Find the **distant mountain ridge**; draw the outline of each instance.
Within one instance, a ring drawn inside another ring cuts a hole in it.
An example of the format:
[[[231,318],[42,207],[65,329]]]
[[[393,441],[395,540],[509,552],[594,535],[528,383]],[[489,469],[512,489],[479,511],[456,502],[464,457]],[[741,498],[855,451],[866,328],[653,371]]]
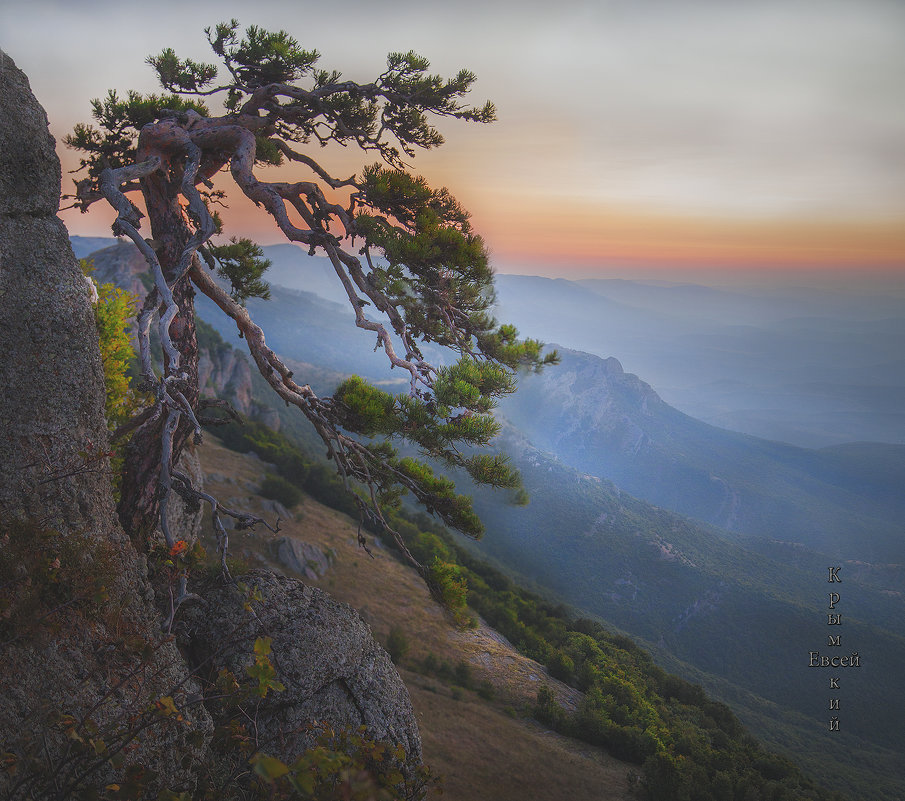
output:
[[[905,483],[905,446],[863,446],[822,451],[791,446],[713,427],[672,408],[645,381],[623,370],[620,361],[562,348],[562,365],[537,375],[524,376],[519,391],[502,405],[502,412],[536,444],[582,472],[606,478],[637,497],[741,535],[805,544],[811,550],[872,562],[905,562],[905,542],[900,534],[905,515],[905,498],[899,490]],[[267,331],[268,344],[285,357],[347,373],[358,373],[392,388],[405,382],[387,370],[382,354],[373,352],[374,335],[355,328],[350,310],[312,293],[274,286],[271,301],[249,300],[248,309]],[[98,277],[104,279],[106,262],[114,256],[133,291],[147,279],[140,258],[126,244],[105,249],[98,259]],[[219,312],[207,298],[197,296],[197,311],[230,343],[241,346],[234,323]],[[323,265],[309,259],[294,269],[324,276]],[[565,281],[565,291],[577,300],[587,290]]]
[[[900,292],[838,291],[832,287],[732,288],[623,279],[585,279],[574,281],[526,275],[497,274],[497,316],[516,325],[523,334],[600,356],[616,355],[629,372],[643,376],[667,402],[698,419],[724,428],[807,447],[817,447],[853,441],[872,441],[905,444],[905,287]],[[296,245],[285,243],[263,248],[272,265],[265,278],[273,284],[318,295],[351,310],[330,262],[322,257],[310,257]],[[72,236],[77,255],[84,255],[115,240]]]
[[[498,315],[528,335],[603,357],[616,354],[626,369],[650,382],[670,404],[705,422],[766,438],[810,447],[866,440],[905,444],[905,291],[883,295],[800,288],[731,290],[697,285],[660,286],[624,280],[568,280],[503,274],[497,276]]]
[[[538,447],[556,454],[563,462],[579,470],[609,480],[636,497],[736,533],[799,542],[830,555],[872,561],[905,563],[905,542],[900,534],[905,516],[905,446],[866,444],[822,450],[805,449],[720,429],[689,417],[665,403],[647,383],[623,371],[618,361],[558,347],[562,362],[557,368],[521,378],[519,391],[501,404],[501,412]]]

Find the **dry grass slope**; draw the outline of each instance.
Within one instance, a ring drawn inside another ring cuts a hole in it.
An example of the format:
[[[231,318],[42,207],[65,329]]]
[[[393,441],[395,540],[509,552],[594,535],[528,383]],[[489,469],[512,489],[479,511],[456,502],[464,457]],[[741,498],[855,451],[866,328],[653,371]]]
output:
[[[621,801],[629,798],[629,766],[598,750],[543,729],[526,715],[541,683],[550,685],[562,705],[572,707],[580,701],[580,694],[548,676],[544,667],[520,654],[496,632],[481,623],[476,630],[459,630],[430,596],[419,577],[374,543],[372,559],[356,545],[356,522],[306,497],[293,511],[294,519],[282,521],[280,535],[312,543],[335,556],[327,574],[312,582],[357,609],[383,643],[392,627],[402,628],[412,646],[403,664],[412,667],[431,652],[440,660],[468,663],[477,682],[488,681],[494,686],[494,700],[488,701],[467,690],[460,691],[404,667],[400,672],[409,689],[421,729],[425,759],[444,779],[444,799],[451,801],[579,801]],[[274,516],[269,503],[255,495],[267,468],[260,460],[225,449],[210,435],[199,451],[206,475],[206,488],[228,505]],[[231,533],[231,552],[289,573],[273,559],[269,532],[247,535]]]

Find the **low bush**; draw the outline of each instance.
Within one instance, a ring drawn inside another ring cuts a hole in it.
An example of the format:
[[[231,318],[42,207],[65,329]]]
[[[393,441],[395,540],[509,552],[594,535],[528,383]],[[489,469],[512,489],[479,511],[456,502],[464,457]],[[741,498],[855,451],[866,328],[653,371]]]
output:
[[[302,491],[285,479],[279,476],[271,474],[267,474],[259,490],[260,495],[266,498],[276,500],[288,509],[290,509],[300,503],[304,497]]]

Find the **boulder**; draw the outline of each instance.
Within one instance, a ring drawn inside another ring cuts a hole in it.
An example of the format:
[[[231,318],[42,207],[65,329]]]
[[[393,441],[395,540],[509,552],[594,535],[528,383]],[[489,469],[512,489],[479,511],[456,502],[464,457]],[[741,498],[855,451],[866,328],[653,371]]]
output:
[[[336,730],[365,727],[370,738],[403,746],[408,768],[421,763],[421,741],[408,693],[389,656],[374,639],[370,629],[357,612],[318,589],[307,586],[300,580],[255,570],[242,578],[240,583],[264,596],[262,602],[248,605],[248,593],[231,586],[217,586],[202,593],[205,602],[186,608],[179,636],[197,669],[213,677],[224,667],[240,679],[246,677],[246,668],[252,664],[255,639],[270,636],[272,649],[270,657],[285,691],[268,693],[257,708],[257,730],[268,733],[264,750],[288,762],[314,743],[308,725],[314,721],[326,721]]]
[[[315,580],[325,575],[330,565],[330,558],[322,549],[312,544],[290,537],[282,537],[271,542],[271,550],[282,566],[304,578]]]

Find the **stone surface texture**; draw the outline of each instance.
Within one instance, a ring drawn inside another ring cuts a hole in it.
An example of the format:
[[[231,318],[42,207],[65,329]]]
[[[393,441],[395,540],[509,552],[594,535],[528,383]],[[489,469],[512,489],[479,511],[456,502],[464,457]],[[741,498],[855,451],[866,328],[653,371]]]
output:
[[[75,612],[64,612],[58,630],[49,629],[6,642],[0,648],[0,740],[3,750],[25,753],[29,737],[46,737],[48,774],[59,768],[65,744],[48,722],[62,712],[80,718],[88,713],[100,725],[119,725],[163,695],[173,695],[177,703],[197,688],[175,643],[163,640],[142,561],[118,524],[113,501],[104,406],[103,374],[89,291],[71,249],[66,228],[56,216],[60,190],[60,168],[44,112],[31,93],[27,79],[6,54],[0,52],[0,383],[0,525],[11,518],[26,519],[64,534],[87,534],[112,552],[116,585],[108,588],[111,601],[103,613],[89,619]],[[193,779],[178,764],[187,753],[201,759],[203,745],[188,746],[185,737],[192,728],[206,733],[212,725],[204,708],[185,709],[183,726],[154,725],[138,736],[130,758],[157,772],[175,786],[189,787]],[[10,792],[10,774],[0,770],[0,796]],[[104,764],[87,782],[104,781]],[[152,647],[146,658],[136,640]]]
[[[48,776],[17,788],[18,779],[0,770],[0,798],[64,797],[56,789],[69,740],[53,724],[54,715],[90,716],[101,727],[129,724],[163,697],[171,697],[180,713],[143,729],[130,744],[126,760],[154,771],[169,789],[192,792],[199,767],[216,772],[218,756],[211,748],[212,719],[201,702],[200,688],[175,640],[164,636],[144,562],[119,525],[114,507],[104,408],[104,381],[89,289],[73,254],[65,227],[57,217],[61,172],[44,111],[32,94],[26,76],[0,50],[0,560],[6,520],[24,520],[67,536],[79,532],[112,554],[114,580],[102,612],[91,615],[66,608],[50,627],[0,642],[0,751],[23,755],[37,741]],[[404,745],[410,762],[421,760],[420,738],[407,693],[388,657],[355,612],[300,582],[268,575],[254,577],[268,601],[250,618],[234,586],[213,591],[206,605],[184,606],[192,656],[203,655],[243,676],[256,636],[273,637],[275,662],[287,692],[266,698],[257,725],[264,741],[281,746],[272,750],[289,758],[309,743],[300,733],[310,721],[327,719],[337,726],[366,725],[373,736]],[[81,784],[99,789],[116,777],[102,758]],[[182,466],[197,477],[201,469],[189,452]],[[179,510],[188,526],[198,522],[195,509]],[[241,636],[223,641],[224,632],[237,630]]]
[[[304,578],[315,580],[324,576],[328,571],[330,564],[330,557],[319,546],[290,537],[282,537],[271,542],[271,552],[284,567]]]
[[[203,593],[204,602],[187,609],[180,634],[194,663],[215,674],[224,667],[239,678],[253,662],[254,642],[259,637],[271,637],[271,660],[285,691],[267,694],[257,711],[257,725],[274,743],[264,750],[289,760],[313,743],[307,727],[311,721],[326,721],[334,728],[354,729],[364,724],[370,737],[403,746],[409,766],[421,763],[421,741],[408,693],[387,653],[374,640],[370,629],[355,610],[297,579],[260,571],[241,577],[242,584],[259,590],[264,601],[253,603],[251,611],[244,609],[248,596],[233,586],[215,588]]]

